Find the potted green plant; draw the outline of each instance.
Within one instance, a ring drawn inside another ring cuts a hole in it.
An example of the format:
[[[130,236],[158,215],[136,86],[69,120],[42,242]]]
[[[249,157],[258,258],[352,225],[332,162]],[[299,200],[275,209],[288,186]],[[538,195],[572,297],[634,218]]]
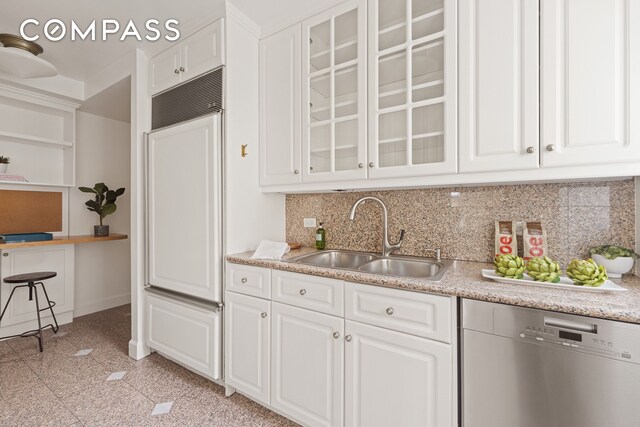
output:
[[[0,156],[0,173],[6,173],[7,171],[8,164],[10,163],[10,158],[4,156]]]
[[[94,237],[105,237],[109,235],[109,225],[103,225],[103,219],[107,216],[113,214],[118,209],[114,201],[125,192],[125,188],[120,188],[116,190],[111,190],[103,183],[96,183],[93,188],[85,187],[79,187],[79,190],[85,193],[90,193],[95,194],[94,198],[87,201],[85,204],[88,210],[97,213],[99,216],[100,225],[94,226]]]

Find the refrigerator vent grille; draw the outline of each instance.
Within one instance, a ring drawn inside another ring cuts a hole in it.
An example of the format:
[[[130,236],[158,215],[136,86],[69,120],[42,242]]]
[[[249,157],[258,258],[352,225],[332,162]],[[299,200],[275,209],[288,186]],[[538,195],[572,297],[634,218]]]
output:
[[[223,107],[223,68],[222,67],[203,75],[153,97],[152,102],[152,130],[172,125],[212,113],[221,111]]]

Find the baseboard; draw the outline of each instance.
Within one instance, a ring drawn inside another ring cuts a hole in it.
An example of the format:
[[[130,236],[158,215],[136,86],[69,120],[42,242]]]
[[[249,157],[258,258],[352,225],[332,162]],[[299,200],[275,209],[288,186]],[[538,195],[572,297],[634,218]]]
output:
[[[101,311],[116,307],[127,304],[131,303],[131,297],[130,293],[120,295],[111,297],[95,301],[90,302],[80,305],[76,305],[74,312],[74,317],[77,317]]]
[[[129,342],[129,356],[135,360],[140,360],[150,355],[151,351],[149,347],[144,345],[142,342],[136,341],[132,339]]]

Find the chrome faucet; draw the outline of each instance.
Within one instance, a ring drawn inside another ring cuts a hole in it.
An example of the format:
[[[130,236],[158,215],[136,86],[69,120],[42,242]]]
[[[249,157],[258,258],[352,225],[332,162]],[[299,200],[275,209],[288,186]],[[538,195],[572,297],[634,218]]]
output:
[[[388,214],[387,207],[381,199],[371,196],[365,196],[356,201],[351,208],[349,216],[350,221],[354,221],[357,207],[362,203],[368,200],[374,201],[380,204],[383,210],[383,220],[384,222],[382,246],[382,256],[386,257],[390,255],[401,247],[405,233],[405,229],[401,229],[399,241],[394,244],[389,243],[388,236]]]

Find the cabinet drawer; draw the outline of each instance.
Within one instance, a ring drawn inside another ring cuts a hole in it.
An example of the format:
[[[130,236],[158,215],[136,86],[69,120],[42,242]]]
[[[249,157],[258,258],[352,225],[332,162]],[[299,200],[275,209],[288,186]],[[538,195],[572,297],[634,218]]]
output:
[[[451,343],[452,318],[451,298],[442,296],[351,283],[345,283],[345,317],[349,319],[444,342]]]
[[[338,280],[325,278],[302,274],[273,270],[272,273],[272,300],[337,316],[343,316],[344,311],[343,306],[343,282]]]
[[[270,270],[263,268],[238,264],[234,264],[228,263],[226,269],[226,290],[264,298],[270,298],[271,294],[270,281]]]
[[[212,379],[220,379],[221,365],[221,313],[210,308],[206,308],[147,291],[147,310],[148,346],[157,351]]]

